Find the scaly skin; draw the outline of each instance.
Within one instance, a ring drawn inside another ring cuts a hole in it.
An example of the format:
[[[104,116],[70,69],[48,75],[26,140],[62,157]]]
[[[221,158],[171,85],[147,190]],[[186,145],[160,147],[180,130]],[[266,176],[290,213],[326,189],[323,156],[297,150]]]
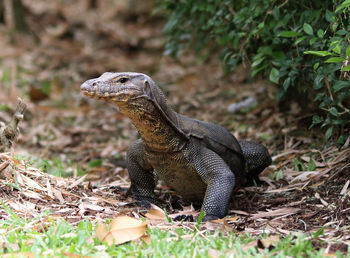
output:
[[[210,220],[224,217],[227,213],[231,195],[234,188],[252,182],[264,168],[271,164],[271,158],[264,146],[252,142],[244,141],[238,142],[235,137],[224,128],[218,125],[204,122],[183,116],[173,111],[168,105],[163,93],[150,77],[144,74],[124,72],[126,73],[105,73],[98,78],[89,80],[81,85],[81,92],[90,97],[107,101],[117,104],[121,112],[128,116],[142,137],[129,147],[127,154],[127,166],[131,183],[131,189],[136,199],[144,205],[151,203],[157,203],[154,193],[157,177],[175,190],[186,199],[196,203],[202,203],[202,209],[205,213],[204,220]]]

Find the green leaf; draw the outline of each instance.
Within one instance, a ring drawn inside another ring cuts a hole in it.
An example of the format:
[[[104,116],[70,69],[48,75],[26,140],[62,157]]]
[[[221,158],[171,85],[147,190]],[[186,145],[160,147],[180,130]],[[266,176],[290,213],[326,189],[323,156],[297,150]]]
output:
[[[306,168],[304,164],[300,161],[296,159],[293,160],[294,165],[294,169],[297,171],[306,171]]]
[[[266,23],[262,22],[258,24],[258,29],[263,29],[265,25],[265,24]]]
[[[313,67],[314,71],[316,71],[319,66],[319,62],[318,62],[316,63],[315,63]]]
[[[280,101],[283,96],[285,96],[285,92],[282,87],[281,89],[279,89],[275,96],[276,100],[279,101]]]
[[[277,84],[279,84],[279,72],[276,68],[272,68],[272,69],[269,76],[269,80],[274,83]]]
[[[318,124],[323,122],[323,118],[317,115],[314,115],[312,118],[312,123],[314,124]]]
[[[350,71],[350,65],[348,65],[344,67],[340,70],[343,71]]]
[[[226,53],[223,59],[223,62],[226,63],[227,63],[229,59],[230,59],[233,54],[233,53],[234,52],[230,51]]]
[[[346,59],[339,57],[330,57],[332,58],[328,58],[325,62],[326,63],[335,63],[342,62]]]
[[[306,54],[310,54],[323,57],[330,55],[332,55],[332,53],[327,51],[305,51],[302,53]]]
[[[319,38],[323,38],[324,32],[322,29],[320,29],[317,31],[317,35]]]
[[[350,57],[350,44],[346,49],[346,55],[349,59]]]
[[[314,80],[314,89],[318,90],[318,89],[322,88],[323,84],[322,81],[324,80],[324,76],[322,74],[318,74],[318,76],[317,74]]]
[[[264,57],[262,58],[260,58],[254,61],[251,66],[252,68],[256,67],[262,63],[265,59]]]
[[[51,90],[51,82],[49,81],[43,81],[41,89],[43,93],[48,94],[50,94]]]
[[[272,13],[276,21],[277,19],[277,22],[280,18],[280,8],[279,8],[276,6],[273,10],[273,12]]]
[[[97,160],[92,160],[89,162],[89,166],[90,168],[97,167],[98,167],[102,165],[102,159],[95,159]]]
[[[6,104],[1,104],[0,107],[0,111],[9,111],[12,109]]]
[[[327,140],[328,140],[332,134],[333,128],[333,126],[332,126],[328,128],[325,134],[326,141]]]
[[[303,28],[304,32],[309,35],[313,35],[313,30],[310,24],[306,23],[304,23]]]
[[[337,142],[340,146],[344,145],[347,140],[347,138],[350,136],[348,135],[342,135],[338,138]]]
[[[317,41],[317,38],[316,37],[312,37],[314,38],[310,39],[309,44],[312,45]]]
[[[313,159],[311,157],[308,163],[308,170],[310,171],[314,171],[316,169],[316,165]]]
[[[333,32],[336,31],[337,27],[338,27],[339,23],[335,22],[331,25],[331,28]]]
[[[285,60],[286,58],[285,54],[281,51],[274,51],[271,56],[273,59],[278,59]]]
[[[326,20],[330,23],[332,23],[336,17],[335,17],[334,13],[329,10],[326,10],[325,16]]]
[[[205,215],[205,212],[203,211],[201,211],[197,219],[197,221],[196,226],[199,227],[201,222],[202,222],[203,219]]]
[[[338,35],[342,35],[340,36],[345,35],[348,33],[346,30],[345,30],[339,30],[335,33]]]
[[[314,233],[314,239],[316,239],[320,236],[324,234],[324,228],[321,228],[317,230],[318,231]]]
[[[350,0],[345,0],[342,4],[337,7],[335,11],[336,13],[344,8],[349,7],[350,7]]]
[[[340,44],[338,44],[332,49],[335,53],[340,54],[341,52],[341,48]]]
[[[325,94],[324,92],[319,92],[321,93],[317,93],[315,99],[314,97],[314,101],[317,101],[318,102],[324,98]]]
[[[336,82],[335,83],[333,87],[332,86],[332,91],[337,92],[342,89],[347,88],[348,88],[349,91],[350,87],[350,83],[348,81],[344,81],[340,80]]]
[[[339,115],[338,114],[338,112],[336,108],[334,107],[333,106],[330,110],[330,113],[335,116]]]
[[[279,36],[281,37],[285,37],[289,38],[292,37],[296,37],[301,36],[301,33],[293,31],[284,31],[280,33]]]
[[[267,68],[267,65],[266,64],[262,64],[262,65],[253,69],[252,70],[251,76],[253,77],[257,75],[259,73]]]
[[[289,77],[284,81],[283,85],[283,89],[286,91],[287,91],[291,83],[291,78]]]
[[[294,44],[297,45],[301,42],[307,38],[307,36],[302,36],[304,37],[297,38]]]

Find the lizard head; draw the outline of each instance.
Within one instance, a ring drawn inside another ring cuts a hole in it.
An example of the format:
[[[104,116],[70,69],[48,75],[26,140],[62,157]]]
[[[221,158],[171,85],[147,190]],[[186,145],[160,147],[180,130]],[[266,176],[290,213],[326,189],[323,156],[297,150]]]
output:
[[[125,72],[119,73],[105,72],[100,77],[88,80],[81,85],[80,88],[83,94],[92,98],[101,99],[119,104],[127,102],[137,98],[144,97],[149,98],[149,92],[150,84],[155,84],[150,77],[144,74],[140,73]]]
[[[92,98],[100,99],[117,104],[119,107],[121,112],[129,116],[133,121],[136,124],[141,128],[145,125],[140,126],[140,124],[144,124],[144,119],[147,117],[154,116],[154,112],[160,113],[177,131],[185,137],[188,138],[179,126],[178,116],[167,103],[165,95],[162,91],[149,76],[141,73],[126,72],[116,73],[106,72],[97,78],[88,80],[80,86],[82,93]]]

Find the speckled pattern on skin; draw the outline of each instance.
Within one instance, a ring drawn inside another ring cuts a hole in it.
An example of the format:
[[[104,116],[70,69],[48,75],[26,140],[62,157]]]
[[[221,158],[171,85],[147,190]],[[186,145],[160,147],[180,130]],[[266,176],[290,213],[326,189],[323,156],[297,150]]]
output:
[[[195,202],[202,202],[202,209],[205,213],[204,221],[224,217],[227,212],[231,195],[234,188],[258,180],[258,174],[266,167],[271,164],[271,158],[266,148],[262,145],[247,141],[237,141],[235,137],[224,128],[218,125],[189,118],[173,111],[167,103],[164,94],[148,75],[141,73],[105,73],[98,78],[86,81],[81,87],[82,92],[87,96],[112,102],[118,105],[121,112],[128,116],[142,137],[129,147],[127,154],[127,166],[131,182],[131,190],[137,200],[143,204],[158,203],[154,193],[157,177],[171,187],[186,199]]]

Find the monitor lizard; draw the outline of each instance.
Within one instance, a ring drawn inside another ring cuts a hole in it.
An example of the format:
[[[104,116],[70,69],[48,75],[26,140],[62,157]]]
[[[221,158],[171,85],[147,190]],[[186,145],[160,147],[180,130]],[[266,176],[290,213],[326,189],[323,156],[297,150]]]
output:
[[[203,221],[222,218],[227,214],[231,196],[234,188],[244,185],[258,179],[258,174],[271,164],[271,158],[267,150],[263,145],[249,141],[238,141],[228,130],[216,124],[196,120],[177,113],[168,105],[164,94],[151,78],[145,74],[129,72],[116,73],[106,72],[97,78],[88,80],[82,84],[80,88],[83,94],[89,97],[114,103],[119,106],[120,112],[128,116],[142,137],[129,146],[127,153],[127,166],[131,184],[130,189],[140,204],[147,206],[151,203],[158,203],[154,191],[158,178],[164,182],[189,201],[202,203],[201,209],[205,214]]]

